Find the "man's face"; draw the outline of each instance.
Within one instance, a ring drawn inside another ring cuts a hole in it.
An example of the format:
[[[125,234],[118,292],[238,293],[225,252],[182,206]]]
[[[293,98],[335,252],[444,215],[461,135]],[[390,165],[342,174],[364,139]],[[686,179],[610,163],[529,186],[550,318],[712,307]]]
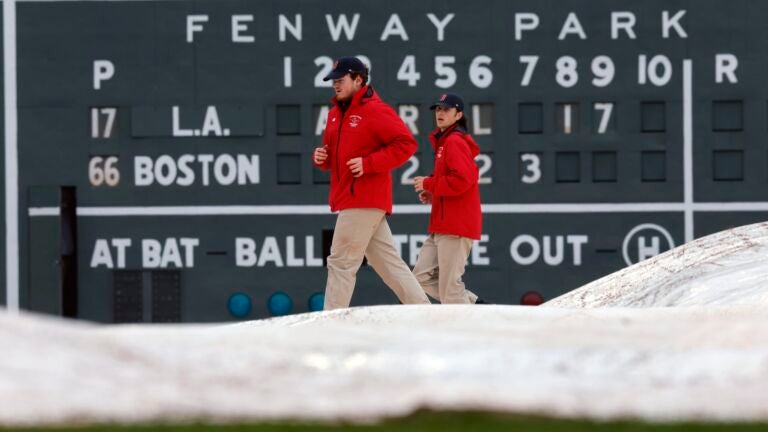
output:
[[[346,101],[352,98],[352,97],[361,87],[361,79],[353,80],[348,73],[341,78],[333,80],[333,86],[336,96],[337,100],[342,101]]]
[[[443,130],[451,126],[459,120],[464,114],[453,107],[449,108],[438,106],[434,109],[435,113],[435,120],[438,128]]]

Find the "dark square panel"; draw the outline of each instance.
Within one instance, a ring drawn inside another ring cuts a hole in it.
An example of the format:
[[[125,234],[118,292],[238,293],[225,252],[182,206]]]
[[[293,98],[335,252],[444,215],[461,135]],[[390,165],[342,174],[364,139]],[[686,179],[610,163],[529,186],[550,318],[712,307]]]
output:
[[[742,150],[715,150],[713,153],[713,180],[718,181],[740,181],[744,180],[744,159]]]
[[[543,131],[543,105],[540,103],[520,103],[518,106],[518,132],[521,134],[541,134]]]
[[[734,132],[743,130],[743,101],[713,101],[712,122],[712,130],[718,132]]]
[[[580,182],[580,154],[577,152],[557,152],[555,162],[555,178],[556,182]]]
[[[662,182],[666,181],[666,152],[662,151],[645,151],[641,153],[641,181],[646,182]]]
[[[276,108],[276,130],[278,135],[301,135],[301,105],[278,105]]]
[[[643,102],[641,105],[641,132],[651,133],[666,132],[666,108],[664,102]]]
[[[617,157],[616,152],[592,152],[592,180],[595,182],[616,182],[617,178]]]

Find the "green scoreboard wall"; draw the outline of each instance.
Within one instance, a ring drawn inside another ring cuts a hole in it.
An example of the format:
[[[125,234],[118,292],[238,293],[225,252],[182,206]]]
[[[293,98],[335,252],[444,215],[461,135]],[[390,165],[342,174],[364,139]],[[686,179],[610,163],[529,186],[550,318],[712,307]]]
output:
[[[530,292],[548,300],[590,281],[709,233],[764,219],[768,210],[768,88],[764,82],[768,61],[768,4],[761,1],[602,1],[596,0],[360,2],[199,0],[195,1],[15,1],[15,31],[2,33],[18,52],[11,65],[17,77],[18,214],[20,283],[6,288],[18,292],[22,308],[62,314],[68,297],[74,296],[74,316],[102,322],[167,321],[206,321],[254,318],[313,310],[326,282],[323,264],[335,218],[327,209],[328,175],[312,168],[311,153],[320,140],[332,91],[322,79],[339,55],[357,55],[371,66],[372,86],[395,108],[420,142],[419,152],[394,173],[395,214],[389,220],[403,259],[412,264],[426,233],[429,208],[418,204],[411,178],[430,173],[433,163],[427,136],[433,126],[428,104],[445,91],[460,93],[466,100],[470,129],[483,150],[478,160],[484,215],[483,239],[475,244],[465,278],[468,287],[492,303],[520,304]],[[397,302],[369,267],[360,269],[353,305]],[[233,298],[247,303],[233,314]]]

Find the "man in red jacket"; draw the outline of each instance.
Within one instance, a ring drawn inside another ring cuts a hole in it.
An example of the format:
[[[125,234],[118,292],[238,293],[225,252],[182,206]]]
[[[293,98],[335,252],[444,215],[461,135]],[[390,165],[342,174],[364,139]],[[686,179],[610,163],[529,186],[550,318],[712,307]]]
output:
[[[339,212],[333,237],[330,255],[327,260],[328,277],[326,286],[324,310],[349,307],[356,279],[356,274],[365,256],[370,264],[403,304],[430,303],[420,285],[396,250],[391,232],[385,217],[392,213],[392,182],[391,171],[406,162],[417,150],[417,143],[405,125],[392,108],[381,100],[371,86],[367,85],[368,70],[360,60],[354,57],[343,57],[336,61],[332,70],[323,80],[333,80],[335,95],[332,100],[333,107],[328,114],[322,147],[314,149],[313,162],[318,168],[331,171],[329,203],[332,212]]]

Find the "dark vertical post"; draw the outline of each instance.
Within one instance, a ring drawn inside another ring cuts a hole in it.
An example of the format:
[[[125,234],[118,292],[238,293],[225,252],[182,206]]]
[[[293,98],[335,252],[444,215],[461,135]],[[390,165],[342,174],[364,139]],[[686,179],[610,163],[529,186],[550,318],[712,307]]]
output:
[[[60,233],[60,268],[61,308],[62,316],[75,319],[78,315],[78,279],[77,240],[76,187],[63,186],[60,192],[60,222],[61,226]]]

